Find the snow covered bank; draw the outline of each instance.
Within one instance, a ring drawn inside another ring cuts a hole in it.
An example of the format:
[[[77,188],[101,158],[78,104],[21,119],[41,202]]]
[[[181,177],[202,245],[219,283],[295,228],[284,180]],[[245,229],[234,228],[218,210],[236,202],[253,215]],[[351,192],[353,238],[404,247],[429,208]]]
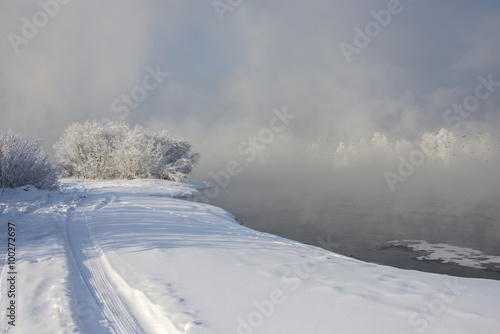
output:
[[[12,299],[16,302],[15,327],[9,326],[5,311],[0,320],[0,328],[5,333],[229,333],[397,333],[495,333],[500,326],[500,281],[461,278],[403,270],[361,262],[325,250],[241,227],[231,214],[219,208],[174,198],[195,195],[203,183],[182,184],[155,180],[112,181],[105,182],[65,180],[59,193],[20,189],[0,196],[0,240],[6,243],[8,221],[16,225],[16,297],[8,298],[8,269],[5,246],[1,251],[1,309],[6,310]]]

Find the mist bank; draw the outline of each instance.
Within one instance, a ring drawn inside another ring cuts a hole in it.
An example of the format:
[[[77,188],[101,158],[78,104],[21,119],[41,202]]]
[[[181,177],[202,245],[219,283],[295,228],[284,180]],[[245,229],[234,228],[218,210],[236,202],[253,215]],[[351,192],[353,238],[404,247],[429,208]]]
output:
[[[429,196],[468,201],[481,201],[499,197],[500,184],[496,175],[500,162],[500,137],[479,128],[466,128],[457,130],[439,129],[434,133],[426,132],[413,139],[401,138],[380,132],[364,137],[339,138],[334,136],[323,136],[312,139],[290,131],[275,133],[263,131],[266,127],[253,129],[230,129],[240,134],[218,132],[217,136],[207,138],[199,148],[202,153],[200,163],[192,177],[215,183],[213,188],[220,188],[207,193],[208,198],[215,196],[233,183],[257,182],[272,184],[286,197],[288,188],[301,189],[307,193],[332,194],[355,197],[359,200],[372,196],[383,197],[396,202],[402,198],[422,198]]]
[[[212,147],[220,148],[202,159],[191,178],[212,182],[213,188],[202,191],[203,195],[198,201],[220,206],[236,215],[246,226],[322,247],[320,241],[329,238],[339,246],[338,252],[378,262],[377,254],[366,250],[376,248],[386,241],[398,239],[417,239],[479,249],[487,254],[499,254],[498,239],[500,235],[500,186],[497,174],[499,163],[499,139],[483,129],[464,124],[464,128],[459,130],[441,129],[435,132],[423,132],[412,139],[399,137],[390,133],[375,132],[365,137],[348,137],[322,136],[312,140],[296,134],[295,130],[275,134],[272,142],[258,142],[254,148],[257,154],[241,154],[238,150],[239,145],[249,142],[247,133],[258,138],[259,126],[249,129],[241,128],[232,141],[222,140]],[[207,136],[205,146],[213,144]],[[216,136],[229,138],[221,131]]]

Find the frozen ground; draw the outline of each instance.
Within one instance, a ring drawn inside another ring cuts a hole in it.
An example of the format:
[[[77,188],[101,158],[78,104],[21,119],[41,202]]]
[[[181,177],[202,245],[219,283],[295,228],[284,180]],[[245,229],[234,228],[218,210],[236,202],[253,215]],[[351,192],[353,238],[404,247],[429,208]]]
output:
[[[496,333],[500,327],[500,281],[461,278],[404,270],[361,262],[321,249],[249,229],[239,224],[231,214],[219,208],[175,198],[195,195],[201,183],[181,184],[155,180],[96,182],[64,179],[60,192],[46,192],[27,187],[5,192],[0,198],[1,281],[0,330],[4,333],[241,333],[300,333]],[[15,228],[15,260],[12,268],[8,265],[7,246],[9,221]],[[14,320],[6,316],[13,312],[6,309],[14,304]]]

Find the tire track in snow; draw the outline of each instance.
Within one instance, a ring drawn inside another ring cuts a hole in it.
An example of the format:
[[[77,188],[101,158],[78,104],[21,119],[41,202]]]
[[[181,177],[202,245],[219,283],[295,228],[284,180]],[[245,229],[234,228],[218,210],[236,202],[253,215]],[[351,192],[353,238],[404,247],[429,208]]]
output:
[[[132,313],[115,291],[101,263],[105,257],[102,251],[91,237],[85,218],[85,206],[82,211],[83,215],[79,217],[75,214],[79,209],[75,209],[67,222],[66,229],[66,236],[68,255],[71,261],[86,287],[84,287],[94,300],[102,311],[102,315],[107,323],[108,330],[118,334],[125,333],[145,333]],[[109,200],[104,201],[100,198],[93,210],[97,210],[108,204]],[[84,329],[96,325],[88,323],[81,323]]]

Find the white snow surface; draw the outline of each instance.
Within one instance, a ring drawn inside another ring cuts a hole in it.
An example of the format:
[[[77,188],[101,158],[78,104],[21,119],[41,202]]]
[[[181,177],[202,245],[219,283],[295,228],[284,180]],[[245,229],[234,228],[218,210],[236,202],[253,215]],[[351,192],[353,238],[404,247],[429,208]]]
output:
[[[155,180],[109,181],[88,181],[64,179],[60,191],[40,191],[30,187],[7,190],[0,196],[1,279],[0,332],[5,333],[202,333],[226,334],[233,333],[307,334],[322,333],[497,333],[500,327],[500,281],[462,278],[405,270],[362,262],[315,247],[252,230],[238,224],[233,215],[219,208],[177,198],[196,195],[203,183],[177,183]],[[7,258],[8,221],[16,228],[15,299],[7,294],[12,289]],[[15,301],[15,326],[8,325],[7,307]]]
[[[478,250],[441,243],[434,244],[421,240],[396,240],[392,241],[384,242],[384,246],[395,247],[402,247],[417,251],[425,252],[428,254],[416,257],[418,260],[429,261],[438,261],[444,263],[455,264],[461,266],[479,269],[500,268],[500,256],[487,255]]]

